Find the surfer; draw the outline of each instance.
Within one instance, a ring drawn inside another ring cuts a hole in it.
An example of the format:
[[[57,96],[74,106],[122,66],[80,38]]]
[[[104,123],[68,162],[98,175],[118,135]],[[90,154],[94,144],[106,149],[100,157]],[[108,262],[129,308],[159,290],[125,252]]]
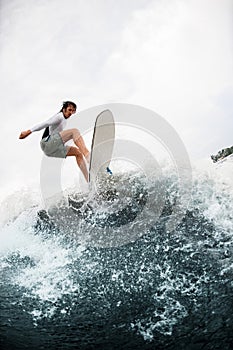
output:
[[[69,101],[65,101],[60,111],[52,117],[44,122],[35,126],[28,130],[21,132],[19,139],[23,139],[30,135],[32,132],[41,130],[45,129],[40,143],[42,150],[46,155],[50,157],[65,158],[68,156],[75,156],[77,163],[83,174],[88,183],[88,172],[84,157],[89,164],[90,160],[90,154],[78,129],[73,128],[73,129],[64,130],[68,118],[76,112],[76,103]],[[76,146],[70,146],[64,144],[72,138]]]

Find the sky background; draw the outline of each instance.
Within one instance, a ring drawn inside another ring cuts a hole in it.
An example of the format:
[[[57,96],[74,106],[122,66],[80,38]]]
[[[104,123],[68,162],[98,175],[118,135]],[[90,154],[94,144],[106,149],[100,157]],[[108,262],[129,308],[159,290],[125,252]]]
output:
[[[196,159],[207,157],[222,148],[233,145],[233,0],[227,0],[54,0],[0,0],[0,57],[1,137],[0,142],[1,160],[0,186],[1,190],[17,189],[32,182],[39,183],[39,176],[42,154],[39,145],[40,134],[34,134],[24,140],[18,140],[20,132],[29,128],[55,114],[60,108],[62,101],[69,99],[77,102],[78,110],[84,110],[93,106],[116,102],[140,105],[155,111],[168,121],[181,137],[191,158]]]

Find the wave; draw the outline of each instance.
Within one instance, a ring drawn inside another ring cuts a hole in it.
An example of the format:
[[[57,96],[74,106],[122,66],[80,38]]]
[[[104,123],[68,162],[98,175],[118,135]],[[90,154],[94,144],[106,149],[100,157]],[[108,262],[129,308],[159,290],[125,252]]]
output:
[[[83,197],[72,189],[67,191],[65,199],[45,211],[39,204],[31,206],[9,220],[1,227],[0,268],[2,287],[0,298],[2,311],[8,308],[8,313],[1,312],[1,322],[8,330],[3,341],[9,344],[14,343],[7,318],[18,328],[25,327],[22,320],[27,320],[31,335],[23,340],[35,345],[36,334],[43,332],[41,347],[50,339],[51,348],[60,348],[56,337],[58,329],[63,329],[59,337],[63,344],[75,343],[84,348],[89,344],[98,344],[107,332],[110,338],[115,340],[119,348],[128,339],[126,347],[146,346],[166,348],[175,339],[177,348],[184,346],[187,332],[194,341],[200,338],[206,340],[212,334],[217,334],[223,345],[229,343],[232,332],[231,298],[232,288],[231,282],[233,263],[232,257],[233,235],[232,205],[233,187],[231,182],[232,162],[228,161],[221,165],[206,168],[194,167],[192,191],[188,202],[182,200],[179,189],[179,179],[169,169],[159,177],[144,178],[143,174],[129,173],[111,178],[97,197]],[[174,209],[178,202],[181,209],[181,216],[174,229],[170,231],[168,223],[175,218]],[[11,314],[17,299],[18,311]],[[3,295],[7,289],[9,297],[6,302]]]

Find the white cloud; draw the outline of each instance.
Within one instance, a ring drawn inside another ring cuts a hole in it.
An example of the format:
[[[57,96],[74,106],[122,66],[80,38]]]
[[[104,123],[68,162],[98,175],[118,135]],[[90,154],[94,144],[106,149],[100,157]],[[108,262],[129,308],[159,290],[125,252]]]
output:
[[[210,151],[206,138],[215,139],[215,148],[219,142],[219,147],[231,142],[228,131],[223,129],[233,128],[232,122],[226,126],[224,120],[229,122],[227,117],[229,104],[225,107],[216,106],[218,96],[227,96],[232,100],[233,71],[232,22],[232,1],[207,0],[203,1],[167,1],[152,2],[144,9],[133,14],[124,31],[121,46],[110,56],[107,71],[114,71],[114,67],[118,67],[122,75],[130,77],[134,91],[129,91],[128,101],[141,104],[152,108],[166,117],[181,134],[191,151],[195,153],[198,147],[203,151],[198,154]],[[215,117],[215,129],[210,128]],[[219,139],[219,128],[223,130]],[[223,138],[226,133],[228,138]]]

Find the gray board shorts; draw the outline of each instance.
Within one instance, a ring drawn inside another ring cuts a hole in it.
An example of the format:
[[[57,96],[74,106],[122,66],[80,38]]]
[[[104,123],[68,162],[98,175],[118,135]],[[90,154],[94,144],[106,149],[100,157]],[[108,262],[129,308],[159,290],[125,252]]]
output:
[[[42,150],[45,154],[46,155],[50,157],[65,158],[66,158],[69,146],[65,146],[59,133],[55,133],[57,134],[50,135],[46,137],[41,140],[40,145]]]

